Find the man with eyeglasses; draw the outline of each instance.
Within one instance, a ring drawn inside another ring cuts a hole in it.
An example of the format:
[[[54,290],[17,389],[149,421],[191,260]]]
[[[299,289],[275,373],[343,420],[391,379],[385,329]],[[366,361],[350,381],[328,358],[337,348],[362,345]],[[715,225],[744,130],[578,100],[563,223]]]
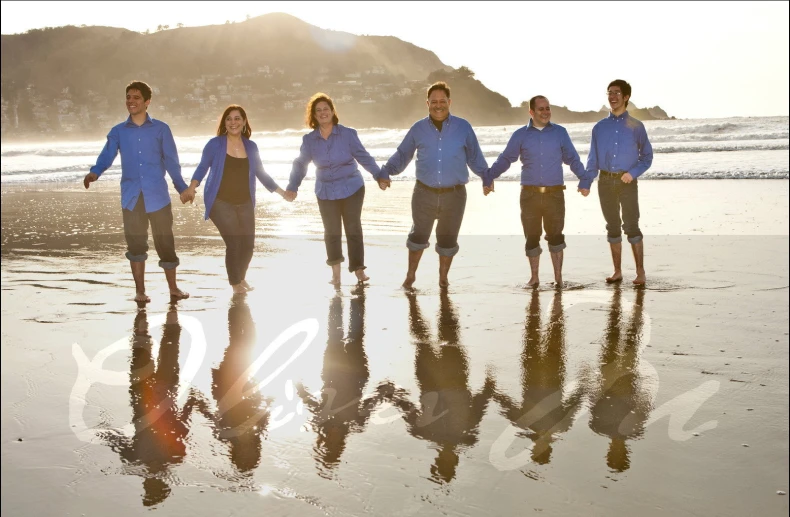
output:
[[[644,265],[644,252],[643,235],[639,228],[638,177],[650,168],[653,158],[653,152],[643,123],[629,115],[627,108],[631,94],[631,84],[618,78],[609,84],[607,94],[611,110],[609,116],[599,121],[593,128],[587,165],[588,176],[593,179],[600,173],[598,192],[603,215],[606,221],[607,237],[610,247],[614,269],[612,276],[605,278],[608,284],[622,281],[621,259],[622,251],[622,232],[625,232],[633,252],[637,274],[633,281],[634,285],[644,285],[646,281]]]
[[[526,239],[525,250],[531,268],[531,277],[527,285],[534,288],[539,286],[539,262],[542,251],[540,240],[544,227],[554,270],[555,287],[563,287],[562,275],[563,251],[566,246],[564,234],[565,210],[563,163],[570,166],[571,170],[580,180],[578,191],[587,197],[592,182],[565,128],[551,122],[551,106],[546,96],[538,95],[529,99],[529,110],[531,117],[529,124],[514,132],[503,152],[484,176],[484,195],[493,191],[492,181],[508,170],[511,164],[520,158],[522,163],[520,204],[522,225]]]

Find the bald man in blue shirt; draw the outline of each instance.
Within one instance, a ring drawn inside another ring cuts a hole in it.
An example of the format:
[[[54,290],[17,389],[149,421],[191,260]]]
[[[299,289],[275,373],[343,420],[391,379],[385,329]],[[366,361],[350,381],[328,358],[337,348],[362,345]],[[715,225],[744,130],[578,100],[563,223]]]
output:
[[[458,238],[467,200],[466,185],[469,180],[468,166],[476,174],[482,177],[488,167],[471,124],[464,119],[450,115],[450,88],[446,83],[439,81],[430,86],[427,91],[429,116],[416,122],[410,129],[395,153],[382,168],[378,181],[381,188],[389,186],[389,176],[403,172],[416,153],[416,182],[412,199],[412,211],[413,225],[407,239],[408,257],[408,272],[402,287],[412,288],[423,251],[429,247],[429,239],[436,221],[436,251],[439,256],[439,281],[441,288],[449,285],[448,274],[454,257],[459,251]]]
[[[607,94],[611,110],[609,116],[601,120],[593,127],[589,154],[586,169],[591,178],[595,178],[600,170],[599,196],[602,212],[606,221],[607,235],[614,267],[614,274],[606,279],[608,284],[622,281],[621,259],[622,251],[622,232],[626,234],[633,251],[637,274],[632,284],[640,286],[645,284],[644,253],[643,235],[639,227],[638,178],[652,165],[653,151],[642,122],[630,116],[627,109],[632,90],[630,84],[618,78],[609,84]]]

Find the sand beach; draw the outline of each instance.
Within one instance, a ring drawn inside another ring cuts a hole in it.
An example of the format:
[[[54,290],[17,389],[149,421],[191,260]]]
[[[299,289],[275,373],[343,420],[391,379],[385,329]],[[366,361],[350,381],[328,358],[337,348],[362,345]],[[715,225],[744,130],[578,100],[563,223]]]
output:
[[[224,271],[224,247],[214,225],[203,219],[203,204],[181,205],[173,193],[179,284],[193,296],[172,306],[153,252],[146,271],[150,305],[138,310],[124,249],[118,181],[97,182],[86,192],[78,182],[3,184],[2,198],[2,515],[246,515],[252,512],[286,516],[576,515],[787,516],[788,464],[788,376],[789,200],[787,180],[644,180],[639,185],[648,282],[644,289],[632,288],[633,260],[624,253],[625,283],[616,287],[603,282],[611,267],[596,191],[586,199],[568,187],[564,289],[553,288],[548,253],[543,254],[540,289],[525,289],[528,271],[519,216],[517,182],[497,182],[495,193],[484,198],[479,181],[470,182],[467,210],[447,291],[438,288],[438,260],[431,247],[424,256],[413,292],[402,291],[412,181],[396,182],[384,193],[368,182],[363,216],[369,284],[357,287],[346,270],[338,292],[329,285],[319,212],[308,181],[293,205],[258,189],[256,250],[249,277],[256,291],[233,298]]]

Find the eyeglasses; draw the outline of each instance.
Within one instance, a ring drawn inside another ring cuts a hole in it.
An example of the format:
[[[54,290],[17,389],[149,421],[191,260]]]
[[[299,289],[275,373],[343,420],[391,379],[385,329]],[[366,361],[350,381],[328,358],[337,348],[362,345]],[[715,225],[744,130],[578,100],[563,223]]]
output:
[[[607,91],[606,94],[608,96],[622,96],[622,92],[618,91]]]

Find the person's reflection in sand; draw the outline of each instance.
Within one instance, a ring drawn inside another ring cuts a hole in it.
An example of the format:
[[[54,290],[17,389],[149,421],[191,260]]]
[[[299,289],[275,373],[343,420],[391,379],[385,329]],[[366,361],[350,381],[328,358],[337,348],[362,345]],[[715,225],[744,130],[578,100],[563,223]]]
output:
[[[533,290],[526,317],[522,357],[522,403],[517,405],[510,397],[497,392],[494,397],[502,409],[502,414],[516,426],[524,430],[523,434],[535,442],[530,455],[534,463],[545,464],[550,462],[553,443],[558,435],[569,430],[583,401],[583,391],[581,383],[567,398],[563,398],[563,387],[565,383],[565,320],[562,303],[562,291],[555,291],[549,320],[545,330],[541,331],[541,314],[538,290]]]
[[[612,471],[623,472],[630,467],[629,449],[626,440],[641,437],[652,407],[651,396],[639,372],[639,357],[643,328],[643,311],[644,289],[637,289],[632,313],[629,322],[622,322],[621,289],[617,286],[614,290],[600,360],[600,371],[599,386],[591,393],[590,408],[591,416],[589,426],[597,434],[608,436],[611,440],[607,456],[607,464]]]
[[[208,408],[208,404],[195,393],[192,394],[199,411],[213,423],[213,433],[218,440],[227,444],[229,458],[237,473],[230,480],[241,482],[250,479],[254,470],[259,464],[261,459],[262,441],[266,432],[270,415],[269,410],[270,402],[264,399],[258,388],[258,381],[251,370],[255,359],[256,331],[250,308],[243,296],[233,296],[228,312],[229,343],[219,367],[212,370],[212,394],[216,404],[216,411],[212,413]]]
[[[192,408],[192,404],[186,404],[180,411],[176,402],[179,380],[179,365],[178,361],[181,326],[178,321],[175,304],[171,304],[163,329],[163,333],[156,362],[152,355],[153,340],[150,336],[146,310],[140,310],[136,313],[132,342],[132,353],[130,369],[130,398],[135,434],[131,438],[113,431],[107,431],[101,435],[111,448],[118,453],[129,472],[143,477],[143,506],[154,506],[165,500],[171,492],[170,483],[177,480],[171,471],[172,466],[183,462],[186,454],[185,439],[189,431],[188,421]]]
[[[374,408],[382,400],[378,394],[365,397],[363,393],[369,378],[368,360],[364,348],[365,320],[365,295],[364,286],[359,286],[351,293],[355,295],[351,300],[348,332],[344,339],[342,298],[336,295],[330,302],[327,327],[328,339],[324,357],[322,374],[323,386],[318,401],[301,382],[296,387],[303,402],[313,415],[310,422],[317,435],[314,451],[319,476],[331,479],[343,453],[350,435],[363,431]]]
[[[430,333],[418,306],[416,293],[407,293],[410,309],[410,330],[416,346],[415,375],[421,392],[419,408],[410,401],[400,389],[392,397],[393,404],[401,410],[409,431],[414,437],[430,441],[436,444],[438,452],[435,462],[431,467],[431,479],[438,483],[449,483],[455,478],[461,451],[478,443],[478,428],[484,414],[486,406],[493,393],[493,381],[487,377],[482,392],[472,395],[468,385],[468,362],[464,348],[460,342],[458,317],[445,289],[441,291],[441,308],[438,321],[437,347],[433,345]]]

